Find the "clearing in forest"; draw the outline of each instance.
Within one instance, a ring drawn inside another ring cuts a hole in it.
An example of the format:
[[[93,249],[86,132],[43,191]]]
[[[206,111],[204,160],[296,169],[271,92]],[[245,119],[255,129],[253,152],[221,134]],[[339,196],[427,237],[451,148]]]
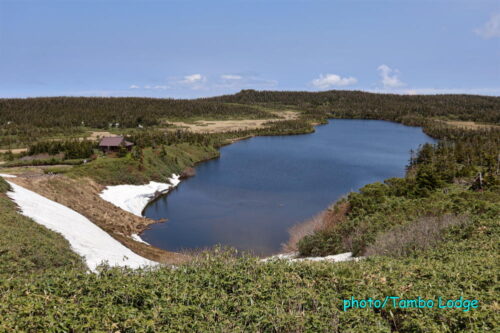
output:
[[[282,118],[259,119],[237,120],[201,120],[190,123],[188,122],[169,122],[167,123],[173,125],[179,128],[183,128],[196,133],[217,133],[241,130],[249,130],[262,128],[266,127],[266,123],[288,120],[293,120],[298,118],[300,113],[295,111],[277,111],[272,113]]]

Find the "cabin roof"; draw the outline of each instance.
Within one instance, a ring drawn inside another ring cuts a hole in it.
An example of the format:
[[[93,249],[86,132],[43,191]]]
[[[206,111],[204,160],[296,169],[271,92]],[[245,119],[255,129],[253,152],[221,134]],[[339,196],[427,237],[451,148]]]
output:
[[[124,137],[118,136],[115,137],[106,137],[102,138],[99,144],[99,146],[108,147],[131,146],[134,144],[130,142],[125,140]]]

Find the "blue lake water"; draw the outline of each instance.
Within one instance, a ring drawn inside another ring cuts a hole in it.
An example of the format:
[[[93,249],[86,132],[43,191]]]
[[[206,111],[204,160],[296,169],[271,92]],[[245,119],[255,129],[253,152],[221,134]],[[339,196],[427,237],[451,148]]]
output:
[[[141,235],[146,242],[164,249],[175,251],[185,249],[204,248],[219,244],[227,245],[263,255],[279,252],[282,244],[288,240],[288,228],[319,213],[340,197],[367,184],[393,177],[402,177],[409,160],[411,149],[416,150],[421,144],[434,141],[416,127],[410,127],[390,122],[371,120],[332,120],[326,125],[318,126],[313,134],[289,136],[257,137],[222,147],[220,158],[202,163],[196,167],[196,176],[181,182],[174,191],[149,205],[144,212],[145,216],[154,219],[167,218],[168,222],[153,225]]]

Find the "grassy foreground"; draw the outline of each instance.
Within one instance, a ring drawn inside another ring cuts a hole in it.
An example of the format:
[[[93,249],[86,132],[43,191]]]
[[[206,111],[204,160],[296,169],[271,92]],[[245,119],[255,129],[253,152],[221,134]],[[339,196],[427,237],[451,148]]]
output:
[[[123,332],[154,331],[276,331],[281,332],[312,331],[316,332],[347,331],[387,332],[394,331],[435,332],[454,332],[462,330],[484,331],[493,330],[498,321],[497,284],[498,255],[492,255],[497,248],[494,235],[497,225],[491,221],[483,221],[476,226],[468,241],[449,241],[437,249],[400,261],[382,257],[355,263],[330,264],[326,263],[296,264],[281,262],[267,264],[257,263],[255,258],[235,259],[226,254],[207,255],[199,261],[173,270],[167,268],[151,272],[107,270],[98,275],[84,273],[78,270],[52,270],[40,275],[14,279],[3,279],[0,283],[0,330],[15,331],[119,331]],[[479,300],[479,308],[465,312],[461,309],[351,309],[343,312],[342,300],[352,297],[359,299],[371,297],[380,300],[387,296],[399,296],[404,298],[449,299],[465,298]]]

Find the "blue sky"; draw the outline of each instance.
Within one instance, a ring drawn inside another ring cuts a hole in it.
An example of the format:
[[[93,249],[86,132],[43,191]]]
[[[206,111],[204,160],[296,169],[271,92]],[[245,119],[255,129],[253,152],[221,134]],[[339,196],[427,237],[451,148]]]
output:
[[[310,90],[347,89],[408,94],[421,93],[468,93],[500,96],[500,1],[446,1],[442,0],[356,1],[290,1],[216,1],[152,1],[110,1],[0,0],[0,97],[57,96],[140,96],[190,98],[231,93],[244,89],[273,90]]]

